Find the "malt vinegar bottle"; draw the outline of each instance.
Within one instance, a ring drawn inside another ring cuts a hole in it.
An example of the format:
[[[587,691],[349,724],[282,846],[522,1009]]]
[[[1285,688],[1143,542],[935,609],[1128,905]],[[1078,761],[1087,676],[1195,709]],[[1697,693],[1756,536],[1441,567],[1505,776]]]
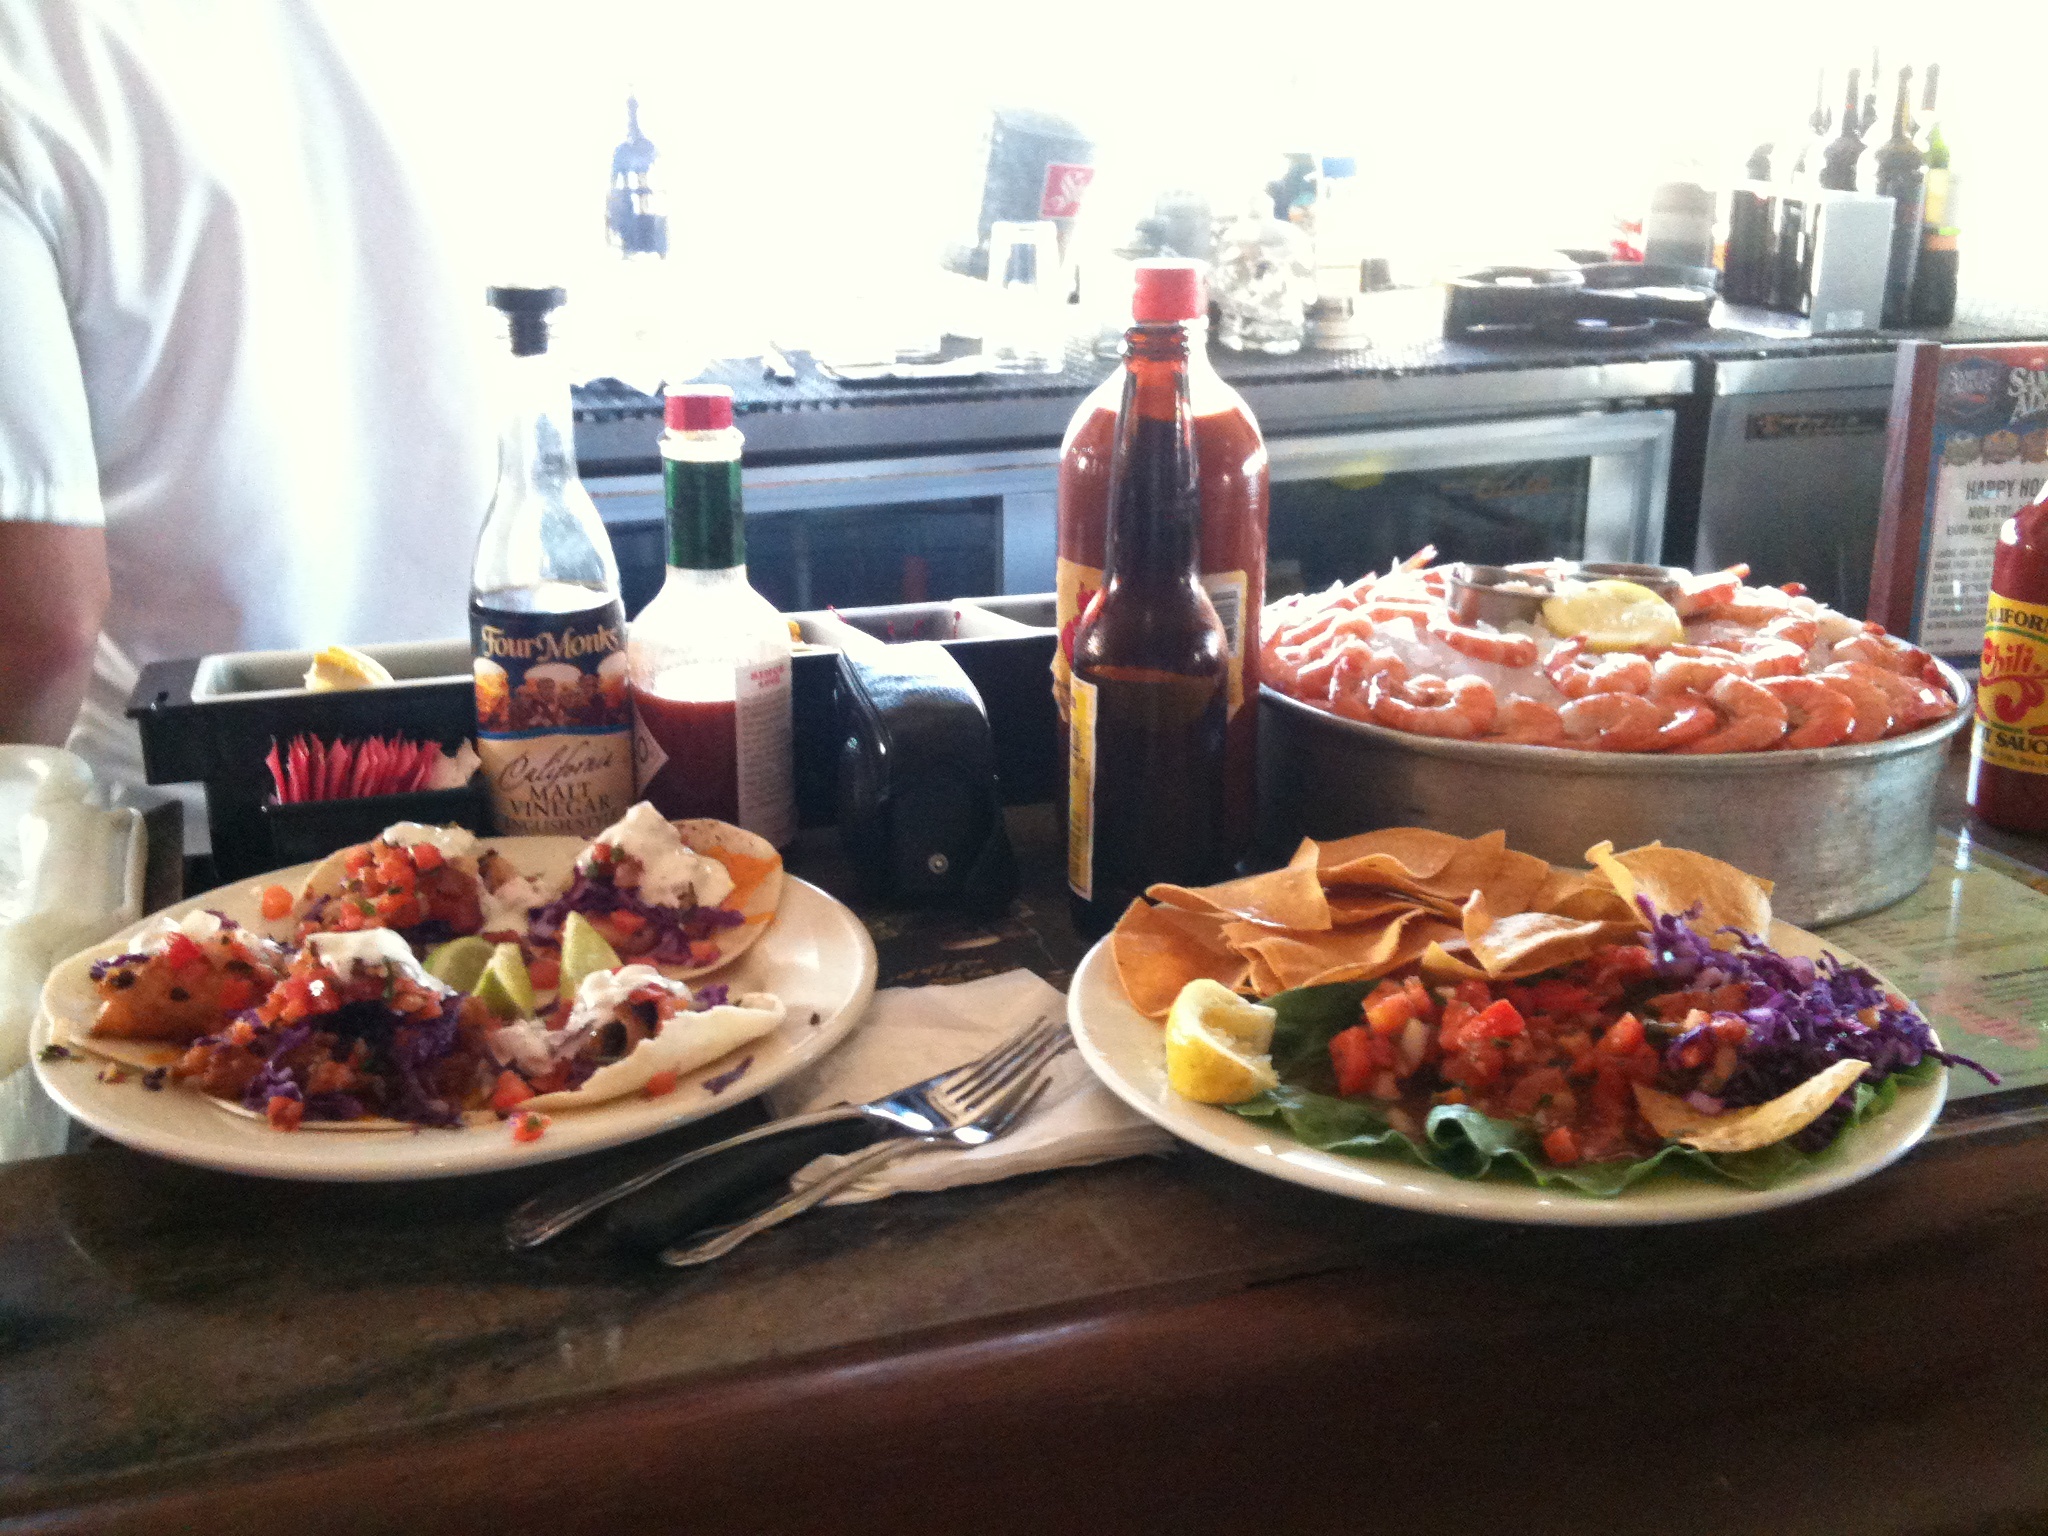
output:
[[[623,815],[633,799],[632,726],[618,570],[608,536],[577,471],[567,382],[548,353],[548,316],[566,299],[563,289],[495,287],[486,298],[506,319],[511,357],[503,372],[498,476],[474,554],[470,608],[478,750],[487,777],[494,821],[499,833],[593,835]]]

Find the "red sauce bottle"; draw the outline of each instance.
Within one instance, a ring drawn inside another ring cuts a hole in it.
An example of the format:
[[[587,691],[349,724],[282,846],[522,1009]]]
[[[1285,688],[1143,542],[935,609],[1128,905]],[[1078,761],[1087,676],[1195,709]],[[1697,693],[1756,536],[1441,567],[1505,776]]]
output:
[[[1974,815],[1993,826],[2022,833],[2048,834],[2048,488],[2004,525],[1995,550],[1986,636],[1982,653],[1968,799]]]
[[[1264,598],[1269,484],[1267,453],[1258,425],[1241,396],[1216,373],[1206,354],[1206,303],[1201,283],[1184,275],[1200,263],[1166,259],[1138,262],[1132,317],[1139,324],[1181,324],[1189,329],[1188,387],[1199,473],[1200,565],[1204,585],[1225,629],[1228,669],[1223,863],[1235,864],[1250,848],[1256,813],[1256,737],[1259,683],[1259,617]],[[1061,636],[1053,667],[1061,717],[1060,762],[1068,762],[1069,683],[1076,627],[1089,600],[1102,587],[1111,490],[1111,465],[1118,411],[1126,393],[1127,371],[1121,367],[1080,404],[1064,437],[1058,480],[1057,619]]]

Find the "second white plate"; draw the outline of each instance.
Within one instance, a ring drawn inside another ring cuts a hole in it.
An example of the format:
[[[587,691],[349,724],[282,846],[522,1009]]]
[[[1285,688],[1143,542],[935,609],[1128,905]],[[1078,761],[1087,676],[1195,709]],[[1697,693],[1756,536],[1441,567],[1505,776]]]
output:
[[[1123,991],[1106,938],[1083,959],[1069,994],[1069,1021],[1081,1053],[1105,1084],[1132,1107],[1189,1143],[1272,1177],[1360,1200],[1439,1214],[1500,1221],[1589,1226],[1662,1224],[1737,1216],[1813,1198],[1866,1177],[1902,1156],[1931,1128],[1947,1095],[1946,1069],[1928,1083],[1902,1087],[1890,1110],[1845,1132],[1838,1146],[1810,1170],[1769,1189],[1753,1190],[1684,1170],[1656,1173],[1611,1199],[1590,1198],[1567,1188],[1543,1188],[1505,1174],[1470,1181],[1399,1159],[1344,1156],[1307,1147],[1266,1123],[1184,1099],[1167,1087],[1162,1025],[1133,1009]],[[1813,956],[1832,951],[1804,931],[1775,923],[1770,942],[1783,952]]]

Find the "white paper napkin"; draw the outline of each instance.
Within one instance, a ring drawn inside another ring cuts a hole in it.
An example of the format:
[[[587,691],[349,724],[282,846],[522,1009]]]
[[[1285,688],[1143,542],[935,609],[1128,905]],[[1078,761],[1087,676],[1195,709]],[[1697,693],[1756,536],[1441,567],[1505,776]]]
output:
[[[834,1104],[867,1102],[978,1056],[1037,1017],[1065,1017],[1064,996],[1030,971],[1019,969],[968,983],[878,990],[865,1019],[846,1042],[811,1070],[785,1081],[768,1094],[776,1115],[789,1115]],[[1170,1150],[1172,1136],[1127,1106],[1098,1081],[1076,1051],[1069,1050],[1055,1059],[1045,1095],[1031,1114],[1002,1139],[972,1150],[942,1149],[903,1158],[842,1191],[828,1203],[866,1202],[906,1190],[927,1191]],[[792,1185],[801,1189],[846,1161],[842,1156],[818,1157],[793,1176]]]

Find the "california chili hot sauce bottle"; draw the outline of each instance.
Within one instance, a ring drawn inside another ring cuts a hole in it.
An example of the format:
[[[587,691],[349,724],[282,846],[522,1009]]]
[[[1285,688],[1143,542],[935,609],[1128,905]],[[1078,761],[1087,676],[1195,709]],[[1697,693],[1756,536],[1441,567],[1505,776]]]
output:
[[[1968,798],[1973,814],[1993,826],[2017,832],[2048,833],[2048,486],[2003,526],[1995,549],[1986,634],[1981,659]]]
[[[1187,381],[1199,478],[1201,580],[1224,627],[1228,660],[1224,864],[1236,863],[1250,847],[1256,813],[1256,741],[1259,652],[1258,620],[1264,597],[1268,507],[1268,455],[1258,426],[1242,397],[1219,376],[1207,358],[1205,296],[1197,262],[1162,258],[1138,263],[1132,313],[1137,323],[1184,326],[1188,337]],[[1091,596],[1102,587],[1116,422],[1129,374],[1121,368],[1084,400],[1071,420],[1062,445],[1058,482],[1057,620],[1061,637],[1052,668],[1062,724],[1061,761],[1066,762],[1070,674],[1075,630]]]
[[[1200,885],[1220,873],[1225,859],[1224,799],[1230,667],[1225,630],[1200,572],[1202,522],[1188,374],[1189,330],[1182,320],[1138,324],[1128,332],[1124,392],[1115,422],[1103,589],[1092,596],[1073,633],[1070,685],[1068,872],[1075,926],[1090,936],[1107,930],[1136,897],[1157,880]],[[1200,275],[1189,268],[1175,274],[1183,301],[1199,304]],[[1176,303],[1160,307],[1182,315],[1191,311]]]

